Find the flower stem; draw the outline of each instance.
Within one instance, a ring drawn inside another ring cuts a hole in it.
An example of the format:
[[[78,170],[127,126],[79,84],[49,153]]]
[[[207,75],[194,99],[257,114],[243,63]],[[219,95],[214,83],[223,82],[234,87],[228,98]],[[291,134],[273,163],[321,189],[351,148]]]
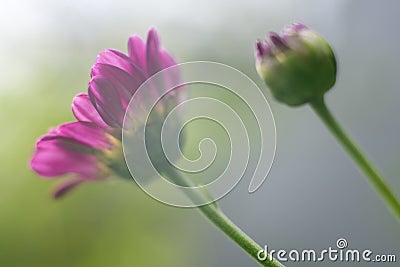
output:
[[[274,259],[272,260],[269,259],[273,258],[268,255],[267,259],[263,261],[258,259],[257,254],[263,248],[254,241],[229,219],[215,203],[212,203],[198,207],[204,216],[209,219],[212,223],[229,237],[233,241],[245,251],[254,259],[263,266],[272,267],[280,267],[284,266]],[[187,179],[182,176],[174,170],[170,168],[167,168],[162,171],[167,177],[176,183],[182,186],[188,187],[192,187],[194,186],[189,179]],[[204,200],[205,196],[202,194],[191,193],[187,193],[187,196],[195,203],[202,199]]]
[[[311,102],[311,106],[325,124],[357,164],[364,174],[365,174],[369,181],[375,189],[381,196],[389,208],[400,221],[400,205],[399,201],[389,187],[367,159],[354,143],[350,139],[339,125],[327,107],[322,96],[322,98],[316,100]]]

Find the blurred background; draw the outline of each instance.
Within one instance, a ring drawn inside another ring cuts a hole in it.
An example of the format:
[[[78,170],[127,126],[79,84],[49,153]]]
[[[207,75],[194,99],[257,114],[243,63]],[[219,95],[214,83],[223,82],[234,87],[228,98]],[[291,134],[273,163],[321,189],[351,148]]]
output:
[[[344,127],[374,162],[395,192],[400,197],[400,141],[400,108],[398,34],[400,2],[364,0],[287,1],[257,0],[239,1],[134,1],[34,0],[12,1],[0,0],[0,122],[2,126],[0,138],[0,266],[86,266],[259,266],[194,209],[173,208],[153,200],[131,183],[117,180],[83,185],[64,198],[54,201],[50,193],[53,182],[39,178],[27,167],[36,139],[51,127],[74,119],[70,110],[72,96],[87,89],[90,69],[98,52],[106,48],[115,48],[126,52],[127,37],[135,33],[144,36],[152,25],[158,29],[164,46],[180,61],[207,60],[222,62],[243,71],[264,89],[275,116],[278,138],[276,159],[266,183],[254,194],[247,194],[248,182],[243,182],[218,203],[228,216],[261,245],[268,245],[270,249],[324,249],[335,245],[337,238],[346,238],[351,248],[370,249],[376,253],[396,254],[399,261],[400,235],[399,224],[336,141],[308,107],[289,108],[276,102],[259,79],[254,68],[253,51],[255,39],[262,38],[271,30],[278,31],[286,24],[297,21],[307,24],[325,37],[335,50],[338,60],[339,71],[337,84],[327,95],[327,103]],[[317,265],[345,266],[345,263],[324,262]],[[287,266],[306,266],[310,263],[288,263]]]

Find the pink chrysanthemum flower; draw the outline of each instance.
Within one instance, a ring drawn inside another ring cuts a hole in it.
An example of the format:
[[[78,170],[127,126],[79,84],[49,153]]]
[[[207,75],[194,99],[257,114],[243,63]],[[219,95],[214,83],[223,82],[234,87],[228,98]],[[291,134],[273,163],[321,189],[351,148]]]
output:
[[[121,142],[121,132],[125,113],[131,97],[143,82],[151,76],[161,70],[177,64],[168,52],[162,48],[156,31],[152,28],[148,33],[146,43],[138,36],[129,37],[128,46],[129,55],[115,50],[107,49],[99,54],[91,71],[91,79],[89,83],[88,94],[80,93],[73,99],[72,110],[77,121],[61,125],[51,130],[37,141],[36,149],[30,163],[31,168],[41,176],[51,178],[67,174],[73,174],[73,177],[64,177],[67,181],[58,186],[54,192],[54,196],[58,197],[82,182],[105,179],[113,173],[122,177],[130,177],[129,172],[123,158]]]

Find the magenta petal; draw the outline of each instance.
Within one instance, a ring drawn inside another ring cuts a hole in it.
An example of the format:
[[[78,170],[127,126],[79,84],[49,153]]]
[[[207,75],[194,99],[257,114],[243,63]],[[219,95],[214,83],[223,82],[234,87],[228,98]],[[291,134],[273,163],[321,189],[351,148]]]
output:
[[[148,34],[146,51],[148,75],[152,75],[158,72],[171,66],[176,65],[175,61],[169,53],[161,47],[158,35],[155,29],[151,29]],[[179,70],[176,68],[163,73],[164,85],[169,89],[179,84],[180,77],[179,76]],[[151,85],[155,88],[159,87],[156,85]]]
[[[149,31],[147,38],[146,56],[147,64],[147,72],[149,76],[151,76],[156,73],[162,69],[160,54],[160,44],[159,37],[155,29],[154,28]]]
[[[283,51],[288,49],[285,39],[280,36],[276,33],[275,32],[271,32],[269,35],[269,38],[272,44],[277,48]]]
[[[131,98],[136,91],[145,80],[145,76],[138,73],[134,76],[129,75],[128,73],[114,66],[109,65],[105,64],[101,64],[97,63],[93,68],[93,72],[96,73],[96,76],[100,76],[108,80],[114,87],[118,92],[123,105],[124,110],[125,110]]]
[[[98,126],[93,123],[87,122],[73,122],[71,123],[64,124],[58,127],[57,131],[57,135],[61,137],[67,138],[80,143],[89,147],[100,149],[109,148],[110,144],[106,138],[104,129]]]
[[[164,72],[163,76],[166,87],[166,88],[171,89],[169,88],[175,87],[180,84],[181,80],[180,73],[180,71],[178,67],[174,67],[176,68],[170,68],[168,71]],[[170,54],[166,51],[162,49],[160,53],[160,57],[162,69],[164,69],[177,65],[177,64]]]
[[[171,66],[177,65],[176,61],[173,58],[168,52],[163,49],[162,50],[160,54],[161,60],[162,61],[161,64],[163,69],[167,68]]]
[[[91,102],[88,95],[83,93],[79,94],[74,97],[72,107],[72,111],[76,119],[80,121],[87,122],[92,122],[101,127],[107,127],[107,124],[104,122]]]
[[[57,128],[51,128],[48,133],[39,137],[36,143],[37,146],[41,141],[55,138],[57,137]]]
[[[130,58],[143,70],[147,70],[146,59],[146,45],[142,38],[136,35],[129,37],[128,44],[128,50]]]
[[[77,174],[81,177],[89,179],[95,178],[98,172],[96,157],[91,154],[81,153],[80,148],[84,151],[87,147],[61,137],[54,137],[47,139],[45,138],[37,144],[35,153],[30,163],[31,168],[39,174],[39,175],[47,177],[53,177],[69,173],[73,173]]]
[[[288,37],[298,34],[302,31],[305,30],[309,29],[306,25],[299,23],[294,23],[292,24],[287,26],[281,31],[281,35],[284,40],[287,40]]]
[[[69,181],[57,186],[53,193],[54,198],[58,198],[62,196],[69,191],[74,188],[78,185],[85,181],[84,179],[76,179]]]
[[[145,75],[142,73],[146,70],[143,70],[137,65],[133,62],[133,60],[123,53],[119,51],[110,49],[107,49],[99,54],[96,59],[96,63],[106,64],[114,66],[123,70],[131,75],[136,77],[136,75]],[[92,77],[96,75],[95,70],[91,70],[93,71],[91,73]]]
[[[263,56],[269,53],[270,53],[271,49],[270,45],[266,42],[259,40],[257,40],[256,45],[256,58],[259,60],[261,60]]]
[[[121,128],[122,126],[125,110],[123,107],[120,96],[118,92],[111,82],[101,76],[95,76],[91,81],[89,85],[89,95],[90,99],[98,112],[104,121],[109,125],[113,127],[117,127]]]

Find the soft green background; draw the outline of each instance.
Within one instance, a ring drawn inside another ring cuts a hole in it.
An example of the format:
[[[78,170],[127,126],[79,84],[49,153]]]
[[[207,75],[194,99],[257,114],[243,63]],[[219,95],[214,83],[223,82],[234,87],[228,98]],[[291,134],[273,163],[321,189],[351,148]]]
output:
[[[187,243],[194,239],[193,224],[197,216],[190,217],[193,212],[168,207],[150,199],[132,183],[115,180],[83,186],[67,197],[56,201],[51,198],[51,189],[53,182],[40,179],[28,169],[28,163],[36,138],[45,132],[49,126],[72,119],[68,103],[74,91],[67,88],[63,79],[51,80],[56,73],[48,69],[45,73],[38,73],[40,78],[36,84],[29,84],[30,88],[26,93],[18,95],[6,95],[1,100],[2,111],[0,119],[2,125],[8,125],[7,130],[2,132],[2,138],[0,204],[0,266],[130,266],[134,263],[146,265],[151,261],[151,266],[184,266],[190,257],[197,257],[188,250],[179,258],[178,250],[185,250]]]
[[[110,46],[126,52],[125,44],[129,35],[136,33],[144,35],[150,26],[157,26],[165,46],[179,61],[210,60],[232,65],[248,75],[261,85],[253,65],[253,40],[292,21],[304,22],[320,32],[332,45],[338,57],[339,73],[337,85],[328,96],[328,103],[341,122],[377,165],[396,193],[400,195],[399,166],[400,106],[398,37],[397,32],[399,3],[395,1],[337,1],[333,0],[317,1],[177,1],[60,1],[38,0],[13,1],[1,0],[0,8],[0,149],[0,266],[122,266],[257,266],[251,259],[209,224],[194,210],[173,208],[154,201],[130,182],[115,180],[84,185],[63,199],[55,201],[49,195],[54,182],[39,178],[29,170],[28,164],[36,139],[51,127],[73,119],[70,110],[71,99],[76,93],[86,91],[90,68],[98,52]],[[338,238],[345,237],[352,248],[370,249],[378,253],[390,253],[399,255],[400,239],[399,225],[335,141],[307,107],[292,109],[278,104],[266,93],[275,115],[278,134],[277,158],[266,183],[256,194],[247,194],[248,180],[242,183],[220,203],[228,215],[261,244],[267,244],[274,249],[308,248],[323,249],[334,245]],[[343,266],[346,264],[325,262],[317,265]],[[310,266],[292,263],[287,266]]]

